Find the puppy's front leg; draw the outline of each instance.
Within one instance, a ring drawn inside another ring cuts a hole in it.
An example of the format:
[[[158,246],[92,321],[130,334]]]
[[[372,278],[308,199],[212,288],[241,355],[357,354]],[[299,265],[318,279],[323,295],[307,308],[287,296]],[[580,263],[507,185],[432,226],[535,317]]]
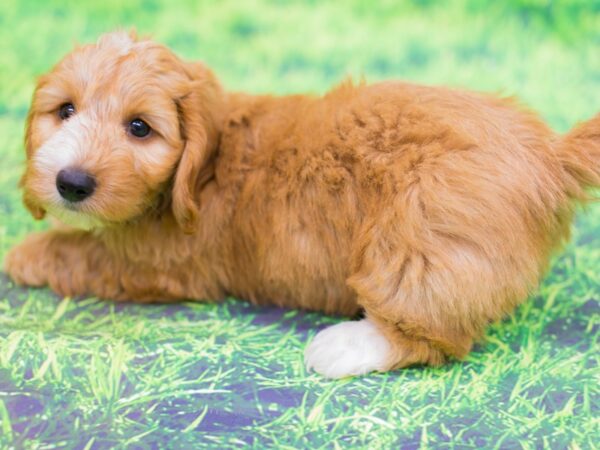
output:
[[[212,284],[207,284],[197,276],[196,272],[189,270],[190,260],[179,263],[164,263],[158,268],[150,262],[146,263],[128,260],[125,255],[111,250],[96,233],[77,230],[53,230],[30,235],[20,244],[10,250],[5,260],[5,271],[17,284],[40,287],[48,285],[51,289],[63,296],[93,295],[104,299],[150,302],[175,301],[188,298],[205,299],[217,299],[222,297],[222,293]]]
[[[117,298],[121,290],[114,281],[114,275],[120,269],[115,264],[114,259],[99,239],[91,233],[83,231],[76,231],[53,230],[30,235],[20,244],[11,249],[8,253],[5,260],[5,270],[12,279],[18,284],[38,287],[49,285],[52,290],[62,295],[75,295],[92,294],[105,297]]]

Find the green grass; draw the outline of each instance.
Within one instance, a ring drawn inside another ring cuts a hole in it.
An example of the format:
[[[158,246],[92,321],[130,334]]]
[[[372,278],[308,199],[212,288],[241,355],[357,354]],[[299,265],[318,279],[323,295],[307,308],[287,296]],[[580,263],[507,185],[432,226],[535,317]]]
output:
[[[284,448],[593,448],[600,442],[598,345],[600,281],[600,207],[596,204],[578,217],[571,244],[555,260],[538,293],[502,323],[491,325],[484,340],[466,360],[438,368],[418,368],[340,381],[327,381],[304,371],[301,356],[307,339],[322,327],[340,319],[314,314],[255,307],[232,299],[218,306],[187,302],[176,306],[118,305],[96,299],[59,299],[47,290],[16,289],[6,278],[0,278],[0,448],[237,448],[241,445]],[[600,1],[516,0],[490,3],[473,0],[393,2],[347,1],[205,1],[129,0],[63,1],[3,0],[0,9],[0,258],[27,233],[47,225],[35,222],[24,212],[16,185],[23,165],[22,128],[36,76],[47,70],[77,42],[92,41],[103,31],[135,25],[141,34],[151,34],[187,58],[206,60],[230,89],[258,92],[323,91],[348,75],[372,80],[397,78],[519,95],[561,132],[600,110]]]

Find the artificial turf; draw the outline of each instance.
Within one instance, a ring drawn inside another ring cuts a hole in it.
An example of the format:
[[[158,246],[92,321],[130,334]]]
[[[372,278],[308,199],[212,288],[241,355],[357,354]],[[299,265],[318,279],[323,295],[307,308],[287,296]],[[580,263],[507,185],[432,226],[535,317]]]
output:
[[[598,345],[600,282],[600,204],[578,215],[571,243],[556,257],[539,290],[510,317],[490,327],[484,339],[465,360],[437,368],[416,368],[332,382],[306,372],[301,359],[306,341],[319,329],[341,319],[318,314],[258,307],[233,299],[217,305],[189,302],[173,305],[114,304],[100,299],[61,299],[44,289],[20,289],[0,275],[0,448],[260,448],[593,448],[600,442]],[[600,1],[532,0],[489,2],[471,0],[395,2],[345,1],[206,1],[130,0],[57,1],[3,0],[0,10],[0,258],[27,233],[48,225],[32,221],[21,204],[17,183],[23,165],[22,128],[36,76],[49,69],[76,42],[87,42],[114,28],[136,26],[140,34],[150,34],[185,57],[207,61],[228,88],[256,92],[321,92],[348,75],[369,80],[397,78],[519,95],[560,132],[600,111]]]

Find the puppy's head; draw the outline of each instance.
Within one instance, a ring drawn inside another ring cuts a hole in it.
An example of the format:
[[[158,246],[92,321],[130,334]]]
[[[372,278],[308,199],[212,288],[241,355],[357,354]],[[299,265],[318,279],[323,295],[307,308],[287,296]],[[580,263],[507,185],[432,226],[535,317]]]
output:
[[[185,63],[164,47],[148,40],[138,40],[130,34],[118,32],[105,35],[95,44],[77,48],[39,80],[28,117],[25,142],[27,157],[26,170],[21,182],[24,190],[24,203],[36,218],[42,218],[47,211],[70,225],[87,228],[107,226],[135,220],[156,207],[165,196],[171,200],[173,214],[180,225],[187,231],[192,231],[198,218],[195,192],[209,158],[217,145],[222,96],[220,86],[210,71],[200,63]]]

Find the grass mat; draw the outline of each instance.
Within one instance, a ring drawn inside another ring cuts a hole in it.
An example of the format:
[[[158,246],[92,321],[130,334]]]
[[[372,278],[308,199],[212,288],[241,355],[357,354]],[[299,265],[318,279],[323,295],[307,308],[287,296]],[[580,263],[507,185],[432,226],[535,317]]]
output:
[[[579,215],[570,244],[554,261],[538,292],[509,318],[490,327],[485,338],[465,360],[439,368],[417,368],[339,381],[327,381],[305,372],[301,358],[306,341],[320,329],[341,319],[274,308],[258,308],[234,299],[216,305],[187,302],[172,306],[115,304],[93,298],[75,300],[58,298],[48,290],[15,288],[5,276],[0,277],[0,448],[238,448],[243,445],[258,448],[593,448],[600,440],[598,417],[600,408],[598,357],[600,273],[600,204]],[[28,232],[47,226],[33,221],[23,209],[16,185],[23,165],[22,128],[36,76],[47,70],[77,42],[94,41],[101,32],[134,25],[141,34],[150,34],[186,58],[205,60],[228,88],[253,92],[323,92],[346,76],[374,80],[396,78],[518,95],[561,132],[600,111],[600,2],[521,0],[490,2],[470,0],[432,1],[219,1],[116,0],[64,1],[3,0],[0,11],[0,258]]]

